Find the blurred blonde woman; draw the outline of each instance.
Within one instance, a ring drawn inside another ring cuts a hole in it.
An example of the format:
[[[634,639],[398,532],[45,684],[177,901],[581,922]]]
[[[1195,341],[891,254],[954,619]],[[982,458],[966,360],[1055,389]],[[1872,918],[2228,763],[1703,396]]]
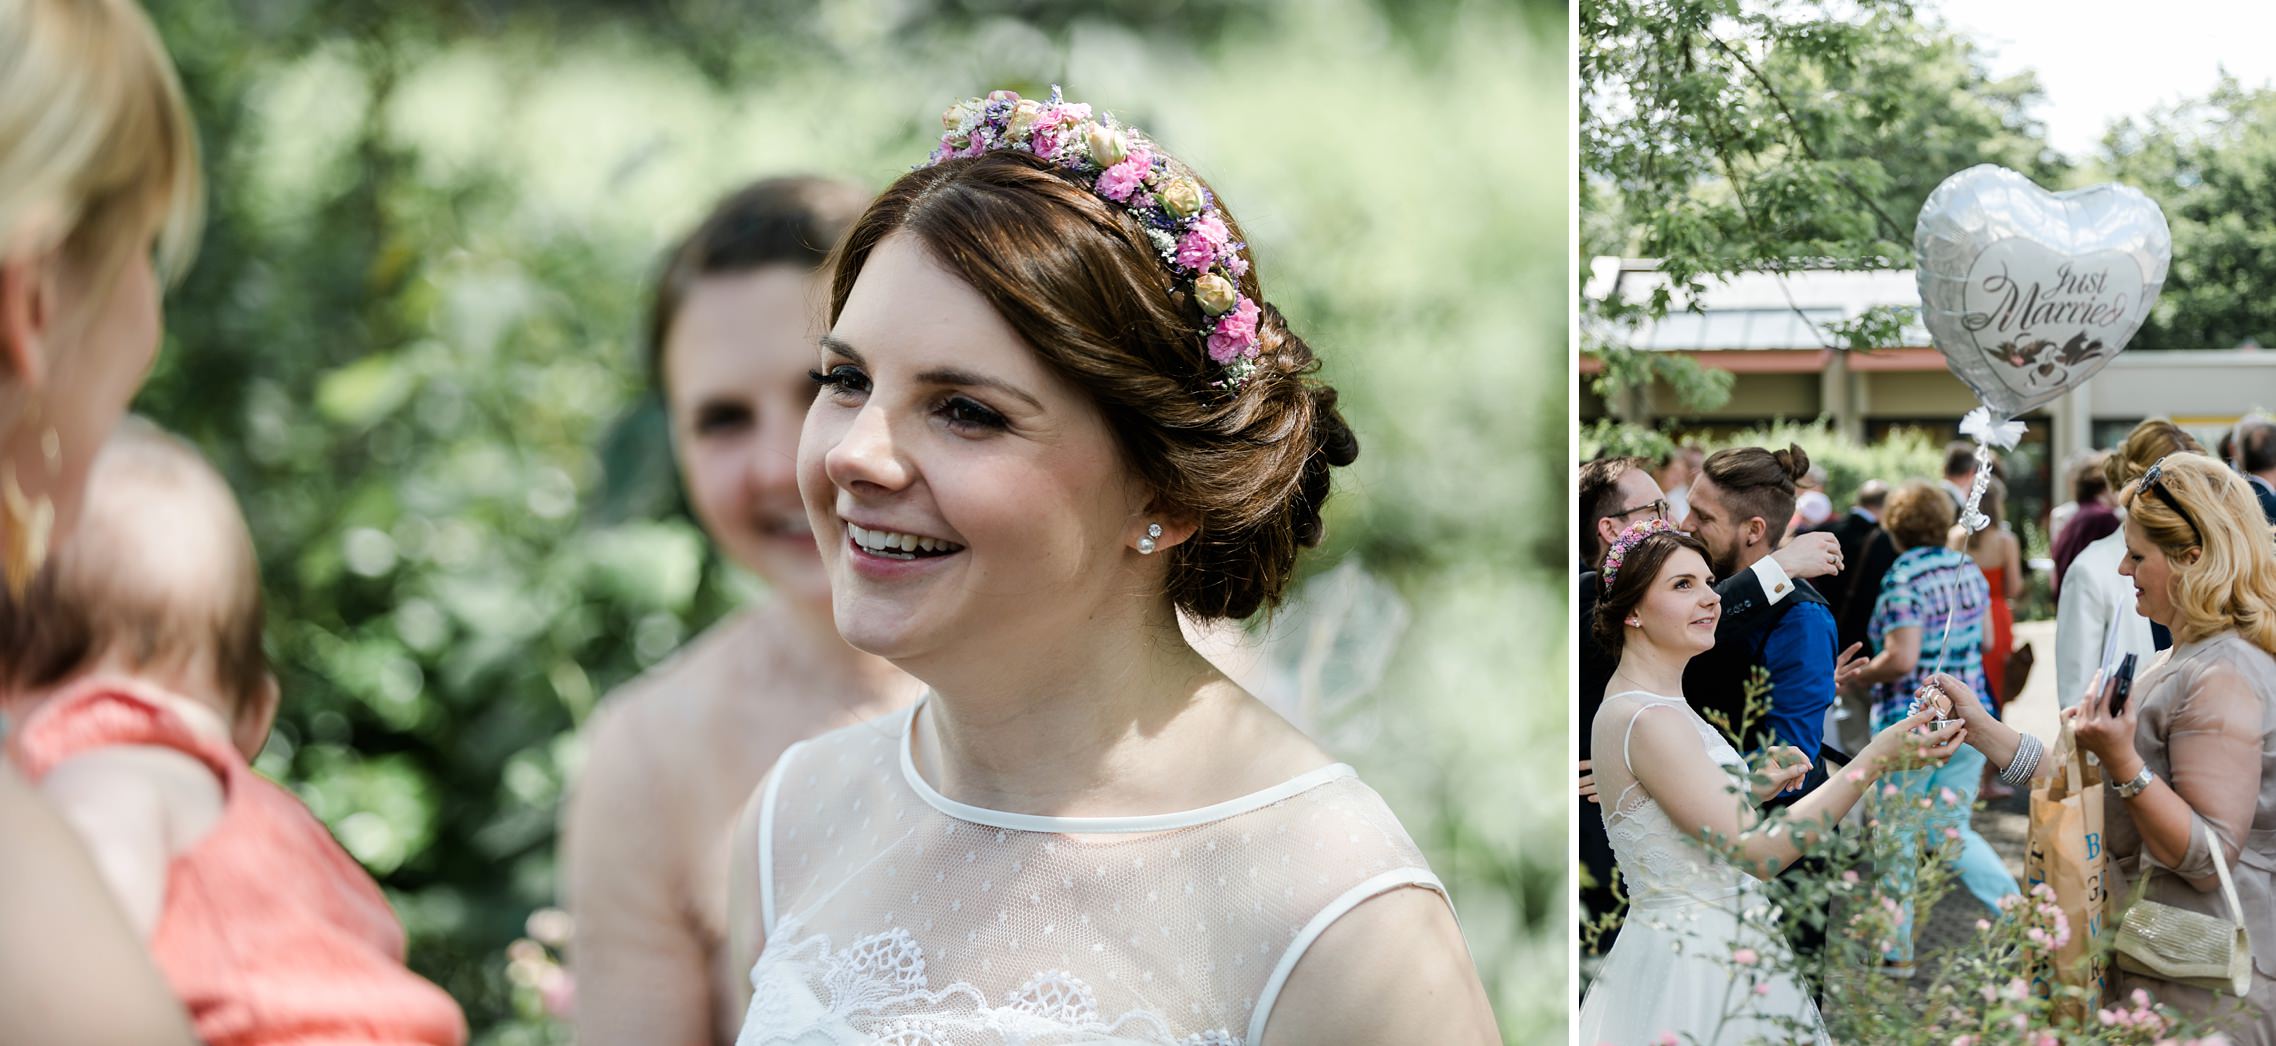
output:
[[[89,464],[147,372],[159,344],[161,277],[178,276],[192,255],[203,206],[194,130],[174,68],[145,14],[129,0],[0,0],[0,583],[0,645],[15,643],[9,603],[76,521]],[[10,1041],[49,1043],[188,1043],[185,1017],[67,828],[8,767],[0,770],[0,928],[0,1004]]]
[[[2139,885],[2149,900],[2229,919],[2207,834],[2219,840],[2220,858],[2230,869],[2254,951],[2251,990],[2242,1000],[2113,968],[2112,989],[2120,997],[2137,988],[2225,1032],[2238,1044],[2276,1044],[2276,778],[2276,546],[2251,490],[2241,478],[2210,456],[2177,452],[2154,464],[2123,492],[2125,557],[2121,564],[2143,615],[2171,629],[2176,643],[2141,670],[2124,710],[2112,713],[2107,686],[2070,712],[2080,746],[2100,760],[2110,784],[2105,839],[2117,876],[2110,893],[2127,898]],[[1939,676],[1966,725],[1969,740],[2015,784],[2049,771],[2040,741],[2010,729],[1985,712],[1971,687]]]

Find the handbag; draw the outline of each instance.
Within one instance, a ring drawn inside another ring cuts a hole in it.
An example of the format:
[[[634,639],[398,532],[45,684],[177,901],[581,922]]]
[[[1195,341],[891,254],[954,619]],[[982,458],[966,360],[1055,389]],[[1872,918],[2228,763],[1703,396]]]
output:
[[[2035,664],[2036,656],[2032,645],[2026,643],[2015,648],[2008,654],[2003,667],[2001,701],[2008,701],[2021,694]]]
[[[2229,920],[2154,901],[2140,900],[2125,913],[2116,940],[2116,961],[2122,969],[2181,984],[2244,997],[2249,992],[2251,977],[2251,948],[2241,909],[2218,838],[2208,823],[2204,829],[2230,916]]]

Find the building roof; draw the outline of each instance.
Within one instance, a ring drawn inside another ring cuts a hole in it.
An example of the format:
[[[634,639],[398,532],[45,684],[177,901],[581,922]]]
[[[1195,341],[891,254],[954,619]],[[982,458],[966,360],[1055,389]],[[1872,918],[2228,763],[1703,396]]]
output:
[[[1698,303],[1700,311],[1690,311],[1691,300],[1648,260],[1596,258],[1583,293],[1598,300],[1617,294],[1624,301],[1642,303],[1660,288],[1670,287],[1674,300],[1666,317],[1630,329],[1605,331],[1606,339],[1642,348],[1667,351],[1768,350],[1824,349],[1833,347],[1835,339],[1823,330],[1826,324],[1854,319],[1876,306],[1917,308],[1920,298],[1910,269],[1831,270],[1815,269],[1786,273],[1751,272],[1709,279]],[[1887,348],[1924,348],[1932,345],[1925,327],[1915,323],[1906,325],[1903,345]]]

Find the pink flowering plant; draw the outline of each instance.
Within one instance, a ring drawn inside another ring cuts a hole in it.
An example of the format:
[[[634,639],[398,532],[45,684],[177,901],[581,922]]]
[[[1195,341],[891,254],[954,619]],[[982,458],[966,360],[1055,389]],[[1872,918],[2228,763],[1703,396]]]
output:
[[[1741,940],[1680,936],[1678,951],[1710,956],[1730,974],[1716,1026],[1668,1030],[1658,1041],[1697,1044],[1738,1041],[1741,1026],[1778,1028],[1771,1041],[1810,1041],[1817,1028],[1807,1020],[1766,1005],[1782,985],[1811,984],[1828,1035],[1836,1042],[1923,1046],[1991,1046],[1995,1044],[2123,1044],[2127,1046],[2215,1046],[2228,1040],[2183,1018],[2142,991],[2082,1007],[2084,991],[2054,983],[2051,964],[2075,931],[2049,888],[2042,883],[1978,918],[1964,943],[1927,952],[1913,977],[1889,977],[1880,966],[1905,928],[1902,900],[1909,894],[1920,922],[1957,883],[1958,840],[1942,835],[1944,795],[1925,803],[1875,787],[1861,824],[1826,831],[1824,825],[1787,820],[1784,810],[1771,810],[1772,829],[1793,832],[1804,857],[1758,890],[1722,903],[1747,906],[1732,913],[1743,928]],[[1728,789],[1734,800],[1752,806],[1771,783],[1767,775],[1735,768]],[[1767,706],[1767,677],[1759,669],[1748,689],[1743,725],[1753,724]],[[1800,958],[1783,937],[1802,927],[1824,942],[1817,956]],[[1704,848],[1741,868],[1747,867],[1732,840],[1702,836]],[[1584,946],[1623,920],[1618,912],[1583,927]],[[1716,727],[1736,737],[1748,733],[1717,721]],[[1923,841],[1915,847],[1902,843],[1907,834]]]
[[[1048,100],[1027,99],[1005,89],[957,103],[942,113],[943,133],[926,166],[1003,149],[1034,155],[1138,220],[1162,262],[1191,293],[1205,320],[1197,333],[1209,357],[1224,372],[1219,386],[1236,391],[1255,370],[1261,347],[1259,306],[1239,287],[1250,266],[1243,256],[1247,244],[1234,239],[1213,195],[1191,171],[1165,154],[1147,136],[1084,104],[1067,102],[1055,85]]]
[[[549,907],[532,912],[525,925],[526,935],[515,940],[506,950],[506,977],[510,985],[514,1012],[540,1042],[569,1043],[568,1024],[574,1009],[574,981],[562,958],[575,932],[572,917],[562,909]]]

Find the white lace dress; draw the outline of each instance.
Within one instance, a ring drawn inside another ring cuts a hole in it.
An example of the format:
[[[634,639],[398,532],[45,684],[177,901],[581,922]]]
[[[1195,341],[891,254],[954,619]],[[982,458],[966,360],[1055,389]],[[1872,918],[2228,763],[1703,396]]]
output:
[[[1617,796],[1602,815],[1630,902],[1620,934],[1583,1001],[1573,1041],[1617,1046],[1656,1043],[1671,1032],[1686,1042],[1717,1044],[1828,1042],[1817,1010],[1801,984],[1783,971],[1792,968],[1790,949],[1775,927],[1776,914],[1755,880],[1679,829],[1633,778],[1627,746],[1637,718],[1646,714],[1683,716],[1695,729],[1709,757],[1726,768],[1745,765],[1731,745],[1681,699],[1633,691],[1606,697],[1592,726],[1600,793]],[[1616,749],[1622,760],[1611,766],[1601,756]]]
[[[753,994],[738,1045],[884,1043],[900,1046],[1055,1046],[1066,1043],[1225,1046],[1258,1042],[1280,988],[1305,950],[1335,919],[1370,897],[1408,885],[1445,892],[1387,805],[1344,764],[1322,768],[1273,788],[1199,810],[1150,817],[1050,818],[997,812],[956,803],[926,784],[912,765],[909,729],[922,706],[804,742],[785,753],[763,787],[759,863],[765,947],[752,972]]]

